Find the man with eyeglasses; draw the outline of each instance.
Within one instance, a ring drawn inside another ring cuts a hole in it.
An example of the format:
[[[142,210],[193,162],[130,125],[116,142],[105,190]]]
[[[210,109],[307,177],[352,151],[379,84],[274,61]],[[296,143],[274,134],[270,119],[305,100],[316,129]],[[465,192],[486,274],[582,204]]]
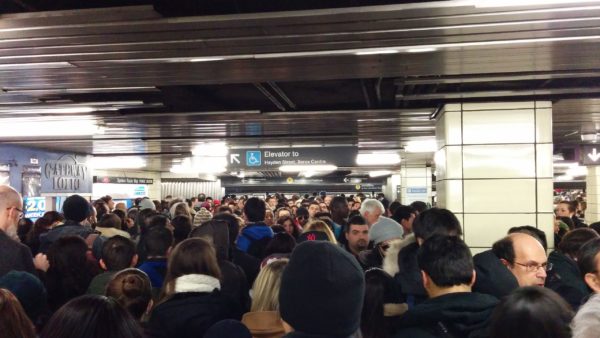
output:
[[[531,286],[544,286],[547,275],[547,271],[552,269],[552,264],[548,263],[546,253],[540,241],[530,235],[523,233],[512,233],[493,244],[492,249],[474,256],[475,265],[478,278],[474,286],[473,291],[485,293],[501,298],[507,295],[518,287]]]
[[[47,271],[49,265],[46,255],[39,254],[33,259],[30,249],[16,240],[17,236],[17,227],[19,219],[23,217],[23,201],[19,193],[8,185],[0,185],[0,277],[12,270],[23,271],[36,274],[36,268],[43,271]]]
[[[515,233],[510,235],[502,242],[503,246],[502,250],[492,248],[500,258],[501,263],[508,268],[511,273],[515,276],[520,287],[529,286],[538,286],[543,287],[547,276],[546,270],[551,270],[552,266],[547,260],[546,252],[540,242],[533,237],[529,235],[521,233]]]

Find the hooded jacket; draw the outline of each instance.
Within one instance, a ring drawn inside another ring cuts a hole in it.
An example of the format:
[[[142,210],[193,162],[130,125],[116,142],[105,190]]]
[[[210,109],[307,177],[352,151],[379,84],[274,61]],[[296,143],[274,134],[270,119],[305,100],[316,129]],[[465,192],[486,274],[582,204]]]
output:
[[[258,223],[252,223],[247,225],[240,234],[237,240],[237,247],[242,251],[252,255],[260,259],[264,258],[264,250],[270,240],[274,236],[272,229],[264,223],[260,222]]]
[[[387,251],[386,256],[383,261],[383,270],[387,272],[390,276],[394,276],[400,272],[398,261],[398,256],[401,250],[408,245],[417,242],[413,234],[409,234],[403,239],[396,240],[389,242],[390,246]]]
[[[221,283],[221,293],[228,295],[239,302],[240,306],[245,310],[249,309],[250,305],[250,299],[248,291],[248,284],[246,276],[241,267],[231,262],[230,253],[229,232],[227,226],[221,226],[209,223],[201,226],[194,230],[194,236],[206,236],[210,237],[216,250],[218,264],[222,274]]]
[[[415,305],[427,300],[427,294],[424,288],[420,271],[418,264],[416,255],[419,247],[414,234],[410,234],[403,239],[391,241],[385,257],[383,261],[383,270],[387,272],[390,276],[393,276],[398,292],[402,295],[401,300],[405,302],[411,308]]]
[[[548,262],[553,264],[552,270],[548,271],[545,286],[556,292],[571,305],[575,311],[578,309],[582,302],[591,292],[584,281],[581,277],[580,271],[575,261],[559,251],[553,251],[548,258]]]
[[[477,254],[473,257],[476,273],[476,280],[472,291],[491,295],[499,299],[503,298],[515,289],[519,287],[517,280],[514,276],[500,260],[490,249],[481,253]]]
[[[405,337],[417,338],[432,337],[452,337],[456,338],[469,337],[485,337],[490,317],[498,301],[495,297],[483,294],[468,292],[460,293],[452,293],[429,299],[405,313],[398,323],[399,330],[394,337],[400,338]]]
[[[60,238],[68,236],[78,236],[86,240],[91,234],[100,234],[91,229],[85,227],[78,223],[68,219],[64,224],[56,227],[45,233],[40,235],[40,252],[46,253],[54,242]],[[97,258],[101,257],[102,246],[106,239],[102,236],[97,236],[94,240],[91,248],[93,255]]]

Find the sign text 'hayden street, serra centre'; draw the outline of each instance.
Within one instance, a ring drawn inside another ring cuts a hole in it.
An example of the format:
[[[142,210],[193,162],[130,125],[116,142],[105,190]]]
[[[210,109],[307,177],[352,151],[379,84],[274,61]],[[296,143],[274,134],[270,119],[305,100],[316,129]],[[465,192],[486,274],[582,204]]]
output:
[[[305,148],[281,148],[259,149],[231,149],[229,154],[228,169],[231,170],[248,169],[263,170],[277,170],[280,166],[287,165],[334,165],[340,167],[348,167],[355,166],[355,161],[358,150],[357,147],[307,147]]]

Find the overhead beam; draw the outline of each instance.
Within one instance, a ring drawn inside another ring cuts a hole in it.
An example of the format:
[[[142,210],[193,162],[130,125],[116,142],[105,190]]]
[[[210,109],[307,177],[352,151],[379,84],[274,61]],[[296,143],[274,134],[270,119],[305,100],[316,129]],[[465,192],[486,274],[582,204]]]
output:
[[[496,97],[512,97],[535,96],[548,96],[567,95],[590,94],[595,94],[600,93],[600,87],[572,87],[570,88],[536,89],[530,89],[522,90],[518,89],[512,90],[482,91],[434,93],[426,94],[410,95],[396,94],[396,100],[412,101],[425,100],[438,100],[461,99],[493,98]]]
[[[260,83],[253,83],[254,86],[266,97],[279,109],[282,111],[286,111],[287,110],[285,106],[273,95]]]

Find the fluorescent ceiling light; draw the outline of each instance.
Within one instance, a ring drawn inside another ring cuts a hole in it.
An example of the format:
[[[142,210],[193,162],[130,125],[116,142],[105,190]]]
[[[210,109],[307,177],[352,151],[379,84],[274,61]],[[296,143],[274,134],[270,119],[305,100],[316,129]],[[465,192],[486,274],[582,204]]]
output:
[[[217,157],[222,156],[224,157],[228,155],[228,148],[225,142],[209,142],[207,143],[201,143],[197,145],[193,148],[192,153],[195,156],[202,156]]]
[[[434,140],[422,140],[418,141],[410,141],[406,143],[405,150],[407,152],[416,153],[431,152],[435,152],[438,150],[437,147],[437,142]]]
[[[359,165],[393,165],[400,164],[401,160],[400,156],[396,153],[365,153],[361,154],[357,154],[356,163]]]
[[[222,173],[226,171],[227,161],[227,157],[208,157],[200,156],[198,157],[186,158],[180,163],[182,164],[173,165],[170,170],[172,173],[185,174],[211,174]]]
[[[572,176],[566,175],[563,175],[555,177],[555,181],[572,181],[574,178]]]
[[[553,163],[553,166],[556,168],[568,168],[578,166],[578,163],[576,162],[564,162],[560,163]]]
[[[222,173],[226,171],[226,167],[212,167],[196,168],[188,166],[182,165],[173,165],[170,170],[171,173],[182,174],[191,174],[195,175],[200,174],[215,174]]]
[[[391,174],[392,172],[389,170],[382,170],[378,171],[370,171],[369,173],[369,177],[373,178],[376,177],[386,176]]]
[[[582,133],[580,136],[582,141],[587,142],[594,142],[594,143],[598,141],[598,133]]]
[[[188,60],[191,62],[203,62],[218,61],[225,60],[225,58],[219,57],[198,57],[200,58],[195,58]]]
[[[587,3],[600,2],[600,1],[596,0],[475,0],[474,3],[475,7],[479,8],[494,7],[504,7],[527,6],[540,5],[563,4],[576,4]]]
[[[65,68],[76,67],[68,62],[43,62],[41,63],[28,63],[6,64],[0,64],[0,70],[6,70],[35,69],[59,68]]]
[[[384,49],[382,50],[369,50],[357,52],[356,51],[355,55],[370,55],[389,54],[394,54],[399,53],[399,51],[395,49]]]
[[[98,126],[95,120],[89,119],[71,119],[67,120],[45,119],[37,119],[33,121],[28,119],[0,119],[0,138],[5,137],[25,137],[48,136],[82,136],[100,134],[104,134],[104,129]]]
[[[301,176],[308,178],[315,176],[315,175],[319,173],[315,171],[308,171],[300,173],[300,177]]]
[[[90,161],[89,165],[94,169],[138,169],[146,167],[146,161],[142,157],[136,156],[127,156],[105,157],[93,157]]]
[[[567,169],[565,174],[568,176],[574,176],[572,177],[581,176],[586,176],[587,174],[587,167],[583,166],[574,166]]]
[[[284,165],[280,167],[279,166],[279,171],[284,172],[308,172],[312,171],[325,172],[335,171],[338,167],[334,165]]]
[[[24,108],[14,109],[9,110],[7,109],[3,109],[2,112],[8,112],[16,114],[34,113],[47,114],[62,114],[85,113],[90,113],[99,110],[98,108],[88,107],[73,107],[51,108],[28,108],[22,107]]]
[[[433,52],[438,50],[435,48],[429,47],[427,48],[411,48],[407,49],[407,52],[410,53],[420,53]]]

